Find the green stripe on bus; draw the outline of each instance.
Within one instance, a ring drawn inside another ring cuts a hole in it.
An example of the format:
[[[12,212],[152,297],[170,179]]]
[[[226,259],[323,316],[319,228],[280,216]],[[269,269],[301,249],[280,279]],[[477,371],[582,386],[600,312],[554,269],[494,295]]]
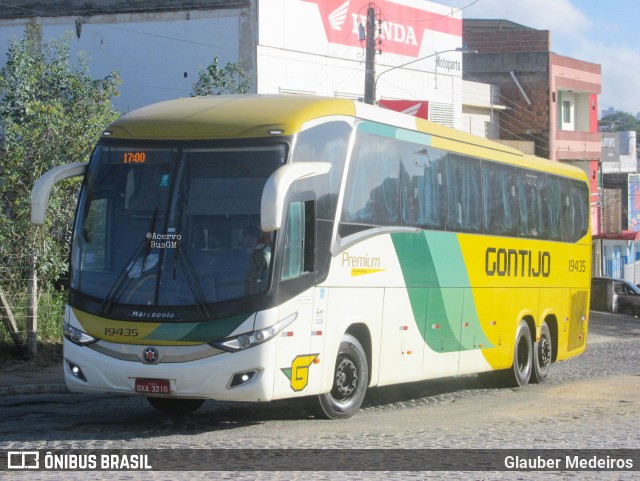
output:
[[[209,342],[223,339],[227,337],[253,314],[239,314],[241,315],[232,316],[227,318],[198,323],[195,329],[188,335],[180,339],[181,341],[190,342],[198,341]]]
[[[460,350],[477,349],[480,344],[485,348],[492,347],[482,330],[472,297],[464,298],[472,295],[466,269],[456,234],[441,232],[426,231],[418,234],[392,234],[392,239],[400,264],[416,323],[427,345],[436,352],[454,352]],[[432,256],[431,252],[440,252],[438,259]]]
[[[367,121],[362,121],[358,126],[358,131],[364,133],[405,141],[427,146],[431,145],[432,136],[428,134],[408,130],[394,127],[384,124]]]
[[[252,314],[243,314],[235,316],[208,321],[189,323],[163,323],[144,339],[150,341],[169,341],[174,340],[182,342],[200,342],[205,343],[220,340],[227,337]]]
[[[430,146],[431,142],[432,136],[424,133],[411,131],[402,129],[398,129],[396,136],[398,140],[410,142],[423,145]]]
[[[359,132],[376,135],[389,138],[396,139],[396,132],[397,128],[384,124],[366,121],[362,121],[364,122],[359,123],[357,129]]]

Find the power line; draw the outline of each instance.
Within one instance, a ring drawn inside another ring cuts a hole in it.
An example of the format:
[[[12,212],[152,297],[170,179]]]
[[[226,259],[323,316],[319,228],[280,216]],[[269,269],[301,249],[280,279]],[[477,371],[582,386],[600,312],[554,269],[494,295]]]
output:
[[[524,134],[528,137],[524,137],[515,132],[510,130],[500,122],[498,125],[500,129],[518,140],[530,142],[533,137],[534,143],[541,144],[542,147],[550,151],[550,142],[538,136],[530,134]],[[514,123],[518,123],[525,127],[529,127],[524,122],[513,116],[506,111],[501,111],[499,115],[501,119],[504,116],[509,117]],[[412,71],[418,73],[424,73],[449,77],[453,77],[452,75],[444,73],[438,73],[437,71],[406,69],[404,71]],[[412,96],[412,94],[400,86],[392,82],[388,78],[384,81],[388,84],[391,85],[396,89],[408,95],[406,96]],[[461,120],[465,126],[470,127],[470,124],[462,119]],[[453,89],[449,90],[450,96],[454,95]],[[443,88],[448,89],[449,85],[445,83]],[[504,96],[500,94],[500,98],[510,100]],[[493,121],[492,124],[496,125]]]
[[[458,12],[466,9],[479,2],[481,0],[475,0],[467,5],[454,10],[447,14],[438,14],[434,12],[431,14],[435,16],[423,19],[419,19],[411,20],[415,23],[423,23],[436,21],[441,19],[445,17],[451,17]],[[389,18],[397,20],[404,20],[404,18],[392,15],[385,15]]]

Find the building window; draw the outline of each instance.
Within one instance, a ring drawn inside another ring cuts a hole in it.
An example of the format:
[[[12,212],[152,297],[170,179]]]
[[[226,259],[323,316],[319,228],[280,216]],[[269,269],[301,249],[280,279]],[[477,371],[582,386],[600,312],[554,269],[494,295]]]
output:
[[[566,100],[565,99],[562,103],[562,107],[563,123],[567,123],[565,124],[571,123],[571,102]]]

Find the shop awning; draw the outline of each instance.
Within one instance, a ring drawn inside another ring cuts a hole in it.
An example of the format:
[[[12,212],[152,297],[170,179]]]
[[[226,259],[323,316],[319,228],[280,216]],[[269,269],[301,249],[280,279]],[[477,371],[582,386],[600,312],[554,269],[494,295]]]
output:
[[[594,239],[617,240],[640,241],[640,231],[631,231],[625,230],[618,233],[605,233],[594,235],[593,236]]]

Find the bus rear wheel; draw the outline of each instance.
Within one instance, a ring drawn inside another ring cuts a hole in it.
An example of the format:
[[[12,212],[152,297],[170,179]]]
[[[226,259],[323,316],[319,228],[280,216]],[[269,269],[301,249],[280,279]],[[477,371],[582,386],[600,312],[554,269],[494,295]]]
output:
[[[309,401],[311,409],[316,416],[328,419],[344,419],[353,416],[359,409],[365,397],[368,384],[368,363],[363,347],[357,339],[351,335],[347,334],[342,339],[335,365],[332,390],[328,393],[319,395]]]
[[[204,399],[189,399],[171,398],[147,397],[148,402],[156,409],[161,412],[176,416],[183,416],[196,410],[204,403]]]
[[[526,386],[529,382],[533,368],[533,349],[532,336],[528,325],[526,321],[522,320],[518,326],[516,333],[514,351],[513,365],[511,369],[506,371],[506,385],[513,387]]]
[[[549,374],[553,357],[553,349],[549,327],[546,322],[542,323],[539,341],[534,344],[533,361],[533,370],[531,378],[531,382],[536,383],[541,383],[545,381]]]

